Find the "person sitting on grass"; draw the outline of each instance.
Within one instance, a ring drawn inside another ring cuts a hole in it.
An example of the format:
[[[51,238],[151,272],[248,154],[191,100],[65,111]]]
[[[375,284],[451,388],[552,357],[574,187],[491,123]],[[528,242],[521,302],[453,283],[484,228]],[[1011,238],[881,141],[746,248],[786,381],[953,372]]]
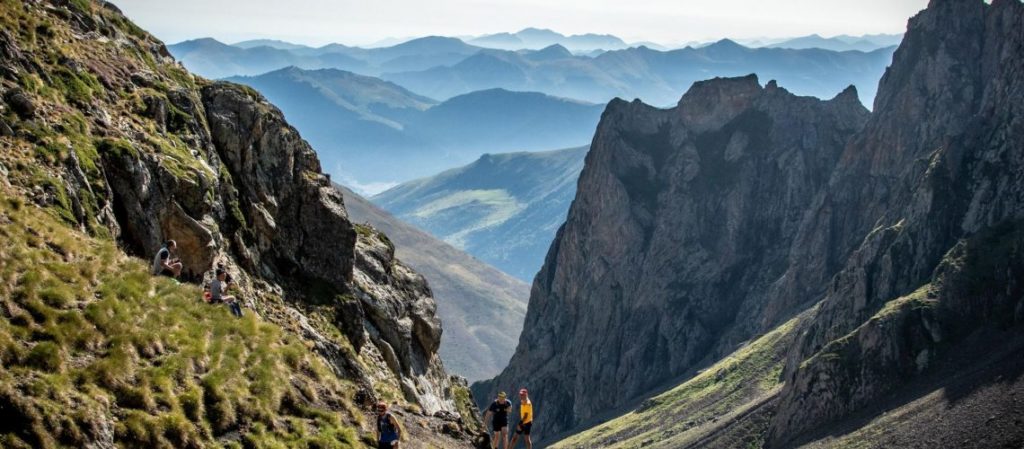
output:
[[[152,275],[161,275],[170,277],[175,279],[180,276],[183,266],[181,262],[175,255],[177,247],[175,240],[167,240],[158,251],[153,260]]]
[[[219,267],[216,271],[216,278],[211,282],[210,287],[211,302],[216,303],[223,302],[228,304],[232,314],[238,317],[242,317],[242,313],[238,298],[232,295],[224,295],[231,284],[227,282],[227,271]]]

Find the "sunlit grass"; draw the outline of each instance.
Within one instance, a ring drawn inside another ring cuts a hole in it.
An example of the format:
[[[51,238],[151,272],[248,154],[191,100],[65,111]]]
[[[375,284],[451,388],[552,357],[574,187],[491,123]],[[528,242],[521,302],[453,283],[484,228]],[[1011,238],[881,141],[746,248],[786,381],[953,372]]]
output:
[[[347,403],[350,387],[340,381],[294,337],[251,314],[236,320],[226,309],[201,303],[199,287],[148,275],[144,262],[125,257],[112,242],[90,238],[62,224],[55,216],[19,200],[0,194],[0,260],[0,303],[4,318],[0,320],[0,409],[7,411],[9,424],[0,424],[0,447],[79,447],[110,433],[120,447],[209,447],[223,434],[238,431],[244,447],[304,447],[347,448],[356,445],[355,420]]]

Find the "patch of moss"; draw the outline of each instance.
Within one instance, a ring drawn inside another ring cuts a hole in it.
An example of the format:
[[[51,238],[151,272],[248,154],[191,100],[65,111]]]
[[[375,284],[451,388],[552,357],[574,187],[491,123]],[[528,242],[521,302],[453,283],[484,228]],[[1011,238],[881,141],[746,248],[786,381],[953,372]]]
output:
[[[457,411],[463,418],[463,422],[467,429],[472,432],[481,431],[480,424],[475,417],[472,406],[473,402],[472,395],[469,389],[461,386],[457,385],[453,387],[452,395],[455,402]]]
[[[79,13],[86,15],[92,15],[92,8],[90,0],[68,0],[67,3],[70,8]]]
[[[66,68],[60,67],[53,73],[54,85],[63,95],[68,101],[82,105],[90,103],[96,93],[101,92],[103,88],[96,77],[89,73],[84,71],[76,72]]]
[[[124,139],[116,138],[103,138],[95,141],[95,148],[100,155],[109,155],[120,159],[129,158],[138,160],[139,156],[138,150],[135,149],[131,143]]]

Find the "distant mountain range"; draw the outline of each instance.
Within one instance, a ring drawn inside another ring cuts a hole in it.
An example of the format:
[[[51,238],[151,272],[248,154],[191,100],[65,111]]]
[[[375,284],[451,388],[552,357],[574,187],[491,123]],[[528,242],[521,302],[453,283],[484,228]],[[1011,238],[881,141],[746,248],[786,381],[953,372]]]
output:
[[[576,183],[589,147],[580,147],[562,150],[530,153],[488,154],[471,164],[430,177],[403,184],[371,198],[373,202],[407,222],[434,235],[519,279],[531,281],[543,262],[549,246],[565,217],[576,190]]]
[[[527,28],[515,33],[503,33],[491,34],[468,39],[467,43],[481,47],[507,50],[540,49],[554,45],[560,45],[574,52],[590,52],[596,50],[614,50],[627,48],[631,46],[616,36],[605,34],[587,34],[567,36],[547,29]]]
[[[629,99],[640,98],[655,105],[668,106],[678,101],[680,94],[696,81],[718,76],[735,76],[756,73],[764,80],[776,79],[798,94],[830,99],[851,84],[857,87],[866,104],[871,105],[878,81],[891,60],[895,46],[869,52],[839,52],[817,49],[749,48],[728,39],[704,47],[662,51],[642,47],[605,52],[593,57],[568,55],[556,46],[543,51],[563,53],[563,57],[536,59],[525,53],[496,50],[482,50],[454,65],[434,67],[426,70],[382,74],[383,78],[430,97],[442,99],[483,88],[500,87],[512,90],[533,91],[603,103],[614,97]]]
[[[333,68],[352,71],[368,75],[375,75],[379,73],[421,70],[438,66],[454,64],[482,49],[455,38],[431,36],[411,40],[394,46],[378,48],[351,47],[339,44],[331,44],[316,48],[272,40],[255,40],[229,45],[211,38],[205,38],[186,41],[168,46],[169,51],[190,70],[207,77],[214,78],[242,75],[256,75],[290,66],[308,69]]]
[[[334,68],[384,78],[419,94],[440,100],[475,91],[496,88],[518,91],[532,91],[604,104],[615,96],[627,99],[639,98],[651,104],[670,106],[695,81],[717,76],[736,76],[756,73],[764,80],[777,79],[796,94],[830,98],[851,84],[856,85],[866,105],[871,105],[878,80],[891,60],[894,45],[866,52],[834,50],[867,49],[887,43],[893,36],[837,37],[828,39],[812,36],[774,44],[769,48],[749,48],[730,40],[722,40],[712,44],[667,51],[643,46],[626,48],[621,39],[600,35],[565,36],[545,30],[528,29],[521,32],[491,35],[473,39],[474,46],[455,38],[423,37],[389,47],[367,49],[334,44],[314,48],[278,41],[260,40],[228,45],[209,38],[183,42],[168,48],[189,69],[207,77],[218,78],[239,75],[256,75],[290,66],[306,69]],[[596,50],[581,51],[587,42],[621,48],[613,51]],[[488,48],[482,45],[510,48],[522,45],[529,48],[514,51]],[[805,48],[815,44],[833,49]],[[551,43],[535,50],[540,43]]]
[[[444,331],[441,340],[440,354],[449,371],[475,381],[496,375],[512,355],[522,327],[529,290],[529,285],[397,219],[347,188],[338,186],[344,197],[346,209],[352,222],[369,224],[383,232],[393,241],[397,258],[424,276],[428,282],[438,305],[438,314],[443,323]]]
[[[837,51],[862,51],[869,52],[879,49],[898,45],[902,39],[902,34],[882,34],[858,36],[841,35],[830,38],[826,38],[819,35],[813,34],[766,45],[766,47],[773,48],[805,49],[814,48]]]
[[[413,93],[395,84],[374,78],[334,69],[306,70],[291,67],[254,77],[233,77],[229,79],[255,88],[276,104],[317,150],[326,170],[342,181],[364,192],[375,193],[390,185],[429,175],[471,162],[485,152],[532,151],[581,145],[589,142],[604,106],[548,96],[543,94],[492,89],[465,94],[440,103]]]

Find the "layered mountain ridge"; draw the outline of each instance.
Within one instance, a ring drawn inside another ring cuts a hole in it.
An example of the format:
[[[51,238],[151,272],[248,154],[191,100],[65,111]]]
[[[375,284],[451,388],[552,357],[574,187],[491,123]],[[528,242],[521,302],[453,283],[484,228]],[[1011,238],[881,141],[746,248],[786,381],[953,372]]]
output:
[[[603,115],[581,178],[576,199],[534,285],[523,335],[509,367],[493,381],[474,385],[478,401],[513,385],[529,386],[537,400],[537,434],[545,441],[608,417],[609,410],[643,404],[556,447],[846,447],[934,447],[942,440],[966,447],[1012,447],[1024,442],[1019,424],[1023,411],[1013,397],[1021,391],[1021,366],[1008,355],[1019,350],[1024,316],[1020,286],[1022,209],[1020,104],[1024,98],[1018,79],[1024,66],[1024,4],[1018,1],[935,0],[909,22],[906,35],[881,83],[872,114],[859,107],[852,89],[827,102],[794,97],[772,83],[761,89],[752,78],[721,79],[694,84],[675,109],[658,110],[637,102],[613,101]],[[920,433],[937,419],[944,422],[931,439]],[[658,396],[658,390],[676,384],[680,386]]]
[[[535,151],[583,144],[589,139],[600,115],[602,106],[530,92],[514,92],[501,89],[488,89],[459,96],[440,103],[417,95],[390,82],[333,69],[305,70],[292,67],[254,77],[233,77],[228,79],[255,88],[280,107],[289,119],[317,149],[326,170],[343,183],[373,194],[384,189],[367,188],[373,184],[389,185],[431,175],[471,161],[485,152],[520,151]]]
[[[395,214],[403,220],[457,246],[509,274],[527,282],[532,280],[543,262],[546,251],[564,219],[575,193],[576,183],[589,147],[580,147],[552,151],[497,154],[486,154],[472,164],[444,172],[438,175],[401,184],[371,198],[373,202]]]

